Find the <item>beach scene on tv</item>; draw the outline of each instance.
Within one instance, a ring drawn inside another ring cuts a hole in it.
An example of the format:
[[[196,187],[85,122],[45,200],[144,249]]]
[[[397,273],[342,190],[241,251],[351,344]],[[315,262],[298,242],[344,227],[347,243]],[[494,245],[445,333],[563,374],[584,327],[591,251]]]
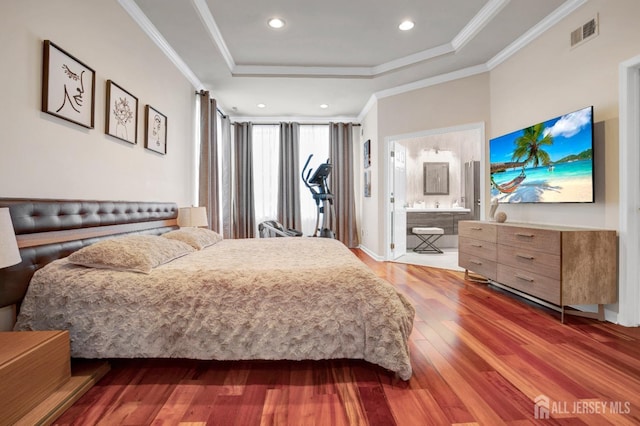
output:
[[[574,202],[593,202],[593,132],[592,107],[588,107],[490,140],[491,197],[501,203]]]

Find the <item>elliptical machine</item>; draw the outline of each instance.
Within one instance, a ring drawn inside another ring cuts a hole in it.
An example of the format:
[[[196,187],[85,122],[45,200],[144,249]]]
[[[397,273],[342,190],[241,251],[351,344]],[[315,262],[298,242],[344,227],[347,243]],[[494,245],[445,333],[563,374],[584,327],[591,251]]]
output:
[[[319,230],[321,238],[331,238],[335,239],[335,234],[331,227],[335,214],[333,203],[333,196],[330,191],[327,184],[327,178],[331,172],[332,166],[328,160],[324,163],[319,165],[312,177],[312,169],[305,173],[313,154],[311,154],[308,158],[303,168],[302,175],[303,182],[311,192],[317,208],[317,214],[314,234],[313,237],[317,237]],[[322,223],[322,228],[319,228],[321,214],[323,216]]]

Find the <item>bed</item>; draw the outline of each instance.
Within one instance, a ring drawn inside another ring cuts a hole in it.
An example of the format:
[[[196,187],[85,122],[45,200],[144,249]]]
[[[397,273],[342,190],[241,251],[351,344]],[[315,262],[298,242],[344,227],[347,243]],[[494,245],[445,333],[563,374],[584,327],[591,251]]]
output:
[[[20,304],[15,330],[65,329],[70,331],[72,356],[79,358],[180,358],[218,360],[283,360],[362,359],[380,366],[407,380],[412,376],[408,345],[415,310],[394,287],[378,277],[341,243],[335,240],[315,238],[297,238],[222,240],[206,246],[191,245],[189,250],[144,271],[119,270],[82,266],[75,257],[90,248],[101,247],[106,237],[111,244],[134,240],[165,246],[166,241],[187,246],[187,242],[165,237],[181,233],[174,224],[178,208],[172,203],[94,202],[41,200],[0,200],[0,207],[9,205],[24,259],[21,264],[1,272],[0,282],[9,282],[0,292],[0,305]],[[54,242],[46,236],[51,234],[64,241]]]

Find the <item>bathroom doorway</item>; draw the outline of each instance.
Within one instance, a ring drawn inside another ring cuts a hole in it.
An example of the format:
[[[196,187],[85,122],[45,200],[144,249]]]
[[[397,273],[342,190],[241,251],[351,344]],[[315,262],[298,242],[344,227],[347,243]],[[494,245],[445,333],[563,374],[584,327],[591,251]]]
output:
[[[484,218],[485,192],[484,166],[485,162],[484,123],[471,124],[393,136],[386,138],[386,153],[385,170],[387,193],[386,216],[390,221],[386,234],[386,259],[397,261],[451,269],[457,269],[457,218],[467,219]],[[411,250],[417,244],[416,237],[411,234],[410,229],[416,217],[431,223],[431,216],[438,218],[434,223],[444,220],[444,225],[435,225],[446,230],[437,245],[443,250],[444,254],[417,254]],[[475,183],[464,180],[470,166],[480,169],[475,172],[476,192],[469,192],[469,187]],[[438,176],[439,181],[436,186],[428,180]],[[448,169],[442,177],[441,172]]]

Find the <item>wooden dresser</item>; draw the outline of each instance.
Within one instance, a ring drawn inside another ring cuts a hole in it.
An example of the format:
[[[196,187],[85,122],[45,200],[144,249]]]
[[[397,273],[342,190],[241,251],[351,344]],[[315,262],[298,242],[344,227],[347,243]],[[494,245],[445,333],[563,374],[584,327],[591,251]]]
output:
[[[561,311],[564,319],[565,307],[572,305],[598,305],[597,319],[604,320],[604,304],[617,302],[617,237],[615,231],[514,223],[502,223],[479,221],[460,221],[459,226],[459,266],[467,271],[472,271],[503,287],[538,301],[546,302]],[[570,311],[576,314],[590,316],[594,314]]]

